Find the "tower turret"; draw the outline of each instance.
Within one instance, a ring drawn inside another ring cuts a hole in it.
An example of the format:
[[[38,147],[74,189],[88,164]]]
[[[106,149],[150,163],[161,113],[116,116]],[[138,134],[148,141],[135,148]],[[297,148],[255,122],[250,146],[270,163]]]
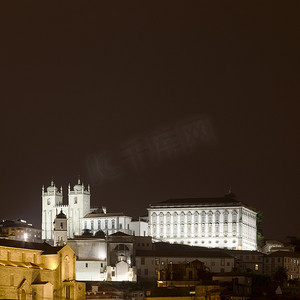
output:
[[[51,185],[46,188],[46,191],[44,187],[42,189],[42,238],[45,240],[51,240],[53,239],[52,232],[52,223],[55,216],[55,207],[60,206],[63,204],[63,198],[62,189],[60,192],[58,189],[55,185],[53,179],[50,184]]]
[[[79,178],[76,185],[75,184],[72,191],[69,187],[68,197],[70,213],[69,215],[70,221],[71,232],[70,236],[77,235],[81,235],[82,233],[82,220],[85,215],[89,213],[90,213],[90,188],[86,189],[84,185]],[[72,222],[71,220],[72,217]]]
[[[67,217],[61,210],[54,220],[53,225],[53,232],[54,246],[62,246],[66,244],[67,240]]]

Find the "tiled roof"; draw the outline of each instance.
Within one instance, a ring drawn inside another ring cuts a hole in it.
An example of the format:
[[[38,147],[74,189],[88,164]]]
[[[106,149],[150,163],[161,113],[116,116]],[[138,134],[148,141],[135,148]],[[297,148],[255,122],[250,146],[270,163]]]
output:
[[[240,201],[236,200],[235,196],[233,194],[229,194],[222,197],[204,198],[186,198],[170,199],[160,202],[156,204],[151,204],[150,207],[173,206],[177,207],[179,206],[183,206],[187,205],[191,206],[210,206],[214,207],[225,206],[246,206],[245,204]]]
[[[0,239],[0,246],[6,247],[19,248],[34,250],[38,250],[42,251],[46,254],[55,254],[64,247],[54,247],[44,242],[45,243],[37,243],[21,241],[4,239]]]
[[[198,251],[184,251],[168,250],[170,251],[164,250],[137,250],[136,252],[136,256],[155,257],[179,257],[183,258],[187,257],[200,258],[213,258],[211,257],[218,258],[230,258],[235,259],[231,256],[221,251],[200,250]]]
[[[123,212],[115,213],[104,213],[106,214],[102,213],[94,212],[95,213],[90,213],[83,217],[86,218],[90,218],[105,217],[123,216],[125,216]]]

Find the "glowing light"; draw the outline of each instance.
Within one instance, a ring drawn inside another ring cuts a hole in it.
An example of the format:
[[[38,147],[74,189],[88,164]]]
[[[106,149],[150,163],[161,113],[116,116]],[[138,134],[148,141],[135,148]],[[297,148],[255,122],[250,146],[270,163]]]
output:
[[[27,240],[28,236],[28,234],[26,233],[24,233],[24,240]]]

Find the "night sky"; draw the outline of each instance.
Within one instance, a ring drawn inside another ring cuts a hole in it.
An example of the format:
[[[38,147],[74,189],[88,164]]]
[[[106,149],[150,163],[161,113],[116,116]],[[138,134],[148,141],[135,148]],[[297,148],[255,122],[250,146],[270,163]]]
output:
[[[44,3],[25,1],[2,5],[0,16],[1,136],[1,200],[0,219],[25,219],[37,226],[41,224],[41,188],[49,186],[52,176],[57,187],[63,186],[66,201],[68,184],[75,185],[79,174],[84,183],[91,184],[91,203],[93,207],[106,206],[109,212],[123,212],[135,217],[146,214],[147,205],[172,198],[224,196],[230,187],[238,199],[263,212],[264,216],[263,228],[265,237],[282,239],[289,235],[300,236],[299,148],[299,40],[299,1],[278,2],[274,1],[146,1],[69,1]]]

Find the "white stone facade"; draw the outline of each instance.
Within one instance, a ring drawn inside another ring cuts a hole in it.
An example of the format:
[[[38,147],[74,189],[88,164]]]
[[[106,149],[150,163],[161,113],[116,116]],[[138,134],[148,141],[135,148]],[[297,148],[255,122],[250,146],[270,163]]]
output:
[[[154,239],[162,241],[200,246],[222,248],[242,250],[257,250],[256,235],[256,212],[240,202],[225,196],[224,198],[201,199],[183,199],[167,200],[156,205],[152,205],[148,208],[149,226],[149,233]]]
[[[136,221],[132,221],[132,217],[124,215],[123,213],[108,213],[104,207],[101,209],[91,209],[90,204],[90,187],[85,188],[85,186],[78,179],[78,183],[71,189],[70,184],[68,190],[68,204],[63,206],[63,195],[62,188],[59,190],[52,181],[50,186],[46,190],[42,188],[42,239],[47,241],[53,244],[54,238],[54,221],[57,215],[61,212],[66,215],[67,221],[67,238],[69,239],[82,234],[84,229],[89,229],[93,235],[100,230],[109,235],[119,231],[132,235],[137,235],[148,236],[148,225],[146,221],[142,220]]]
[[[63,205],[63,198],[62,187],[59,191],[52,181],[50,185],[46,190],[42,189],[42,239],[49,241],[53,241],[54,238],[53,233],[53,223],[55,218],[57,214],[61,211],[67,216],[68,224],[68,238],[72,238],[76,235],[80,235],[82,232],[82,221],[83,217],[91,211],[90,206],[90,188],[85,189],[84,185],[80,183],[80,180],[78,180],[78,184],[74,186],[72,191],[69,185],[68,196],[68,205]]]

